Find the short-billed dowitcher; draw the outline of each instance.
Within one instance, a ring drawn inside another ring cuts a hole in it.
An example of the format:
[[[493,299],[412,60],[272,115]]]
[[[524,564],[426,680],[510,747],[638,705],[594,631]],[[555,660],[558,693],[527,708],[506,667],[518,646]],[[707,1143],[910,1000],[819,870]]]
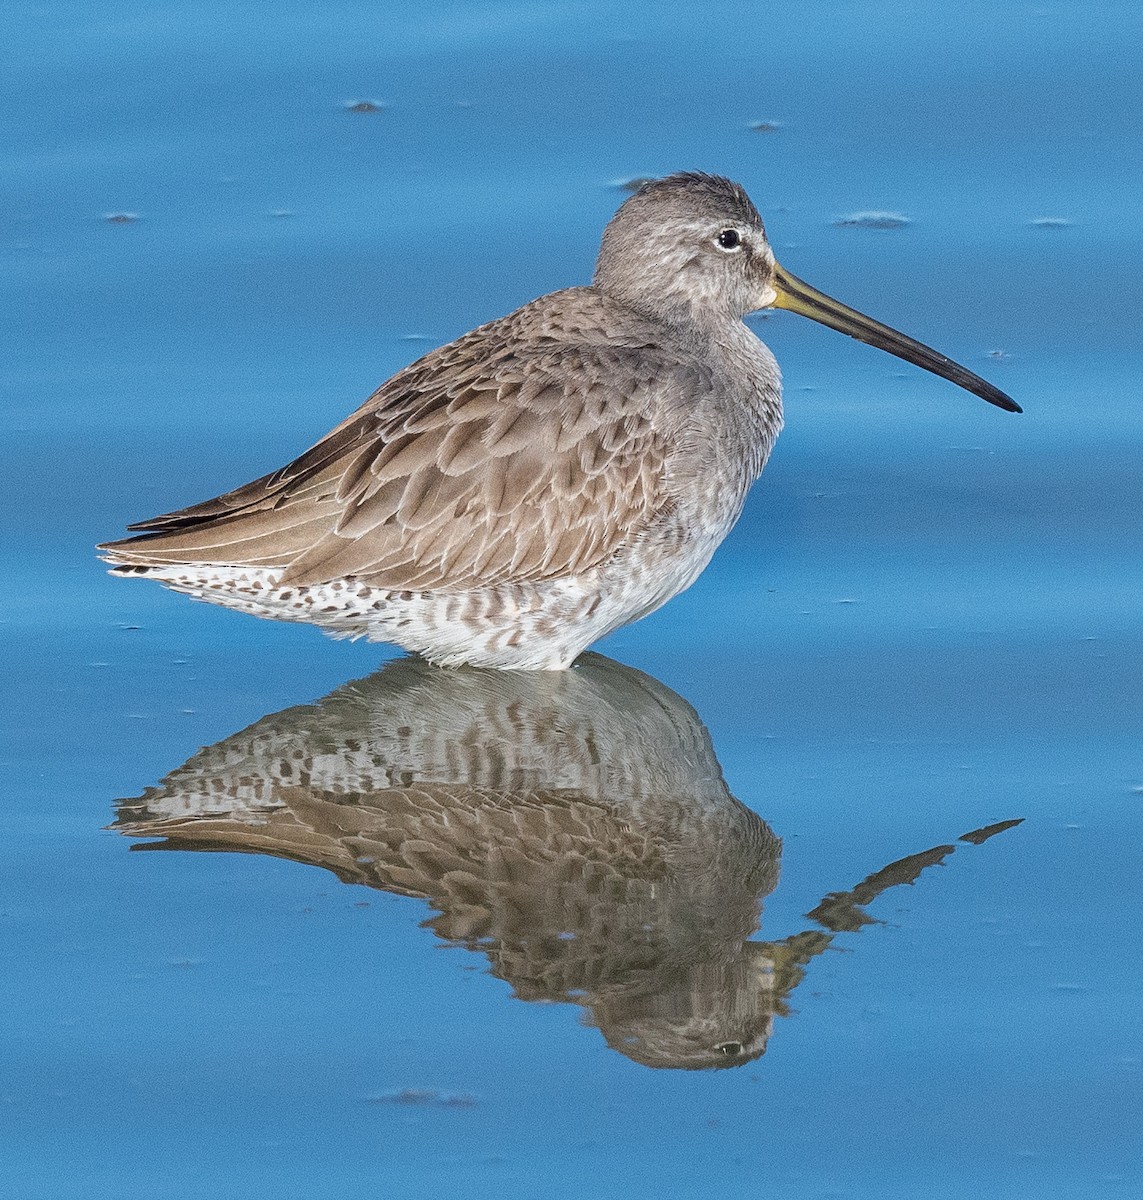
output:
[[[101,547],[118,574],[149,576],[176,590],[258,616],[315,623],[333,634],[393,642],[438,663],[529,669],[564,669],[591,642],[657,608],[695,581],[740,514],[747,491],[762,470],[782,424],[780,373],[772,353],[741,321],[747,313],[774,306],[795,311],[934,372],[1006,410],[1021,411],[1012,400],[964,367],[810,287],[777,265],[758,213],[742,187],[718,176],[684,172],[648,183],[622,205],[604,232],[592,285],[553,292],[426,355],[388,380],[357,411],[289,465],[215,499],[132,526],[143,534]]]

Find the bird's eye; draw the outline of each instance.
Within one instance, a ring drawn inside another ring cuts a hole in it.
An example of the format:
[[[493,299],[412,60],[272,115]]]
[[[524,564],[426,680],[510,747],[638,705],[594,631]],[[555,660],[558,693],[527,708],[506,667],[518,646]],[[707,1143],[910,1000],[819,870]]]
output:
[[[742,1054],[743,1050],[743,1045],[738,1042],[725,1042],[714,1047],[715,1051],[729,1057],[736,1057]]]
[[[723,249],[729,251],[737,250],[741,244],[741,237],[737,230],[732,229],[728,229],[723,231],[718,235],[717,240],[718,245]]]

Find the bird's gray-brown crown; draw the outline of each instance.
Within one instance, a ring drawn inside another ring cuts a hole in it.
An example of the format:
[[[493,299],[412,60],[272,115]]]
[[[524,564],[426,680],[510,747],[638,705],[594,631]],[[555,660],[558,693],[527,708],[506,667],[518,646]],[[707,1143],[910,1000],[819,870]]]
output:
[[[680,172],[649,182],[623,204],[605,229],[593,283],[597,289],[643,313],[678,326],[699,329],[736,319],[774,301],[770,280],[774,262],[760,216],[742,186],[722,177],[696,172]]]
[[[763,223],[759,213],[742,185],[721,176],[702,172],[678,172],[645,183],[623,207],[633,204],[675,202],[715,218],[732,217],[735,221],[762,231]]]

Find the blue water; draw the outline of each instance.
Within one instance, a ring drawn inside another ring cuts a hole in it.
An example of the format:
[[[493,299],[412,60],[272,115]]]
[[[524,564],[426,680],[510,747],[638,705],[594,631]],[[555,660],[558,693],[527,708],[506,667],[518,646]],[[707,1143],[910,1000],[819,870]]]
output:
[[[1143,11],[1136,5],[920,3],[498,5],[21,3],[5,6],[2,230],[4,651],[0,1037],[0,1194],[17,1200],[484,1195],[888,1197],[1120,1197],[1140,1194],[1143,958],[1131,921],[1143,901],[1140,596],[1143,195],[1135,165],[1143,73]],[[651,1070],[609,1047],[577,1002],[522,1002],[482,949],[460,949],[423,926],[427,904],[268,854],[130,853],[115,807],[249,725],[365,677],[393,654],[234,614],[106,575],[91,550],[131,521],[212,495],[282,463],[330,427],[404,362],[547,290],[585,280],[624,179],[682,168],[718,170],[749,187],[782,262],[802,278],[947,352],[1012,394],[1027,411],[1010,417],[934,378],[787,313],[754,321],[786,373],[788,427],[740,525],[692,591],[599,647],[693,705],[732,795],[782,839],[781,872],[753,938],[772,944],[822,926],[805,914],[891,863],[945,844],[953,854],[867,901],[868,923],[812,958],[758,1060],[724,1071]],[[902,213],[909,223],[886,231],[836,223],[869,209]],[[961,834],[1018,817],[1024,822],[974,846]]]

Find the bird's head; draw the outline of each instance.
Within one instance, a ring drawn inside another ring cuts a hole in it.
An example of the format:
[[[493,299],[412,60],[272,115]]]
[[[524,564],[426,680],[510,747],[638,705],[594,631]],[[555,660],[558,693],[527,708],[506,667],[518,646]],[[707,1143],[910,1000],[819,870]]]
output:
[[[623,204],[605,229],[593,281],[595,288],[653,318],[689,331],[709,330],[758,310],[773,307],[794,311],[944,377],[1006,411],[1022,411],[1007,395],[946,356],[814,289],[777,263],[758,212],[742,186],[719,176],[685,171],[649,182]]]

